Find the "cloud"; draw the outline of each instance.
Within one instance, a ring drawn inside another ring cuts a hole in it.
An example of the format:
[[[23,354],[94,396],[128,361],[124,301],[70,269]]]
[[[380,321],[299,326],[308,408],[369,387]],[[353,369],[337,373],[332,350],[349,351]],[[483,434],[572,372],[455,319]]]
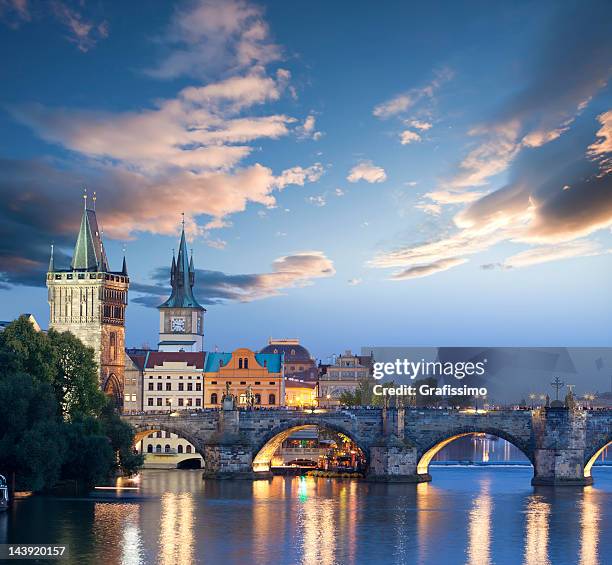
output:
[[[347,281],[350,286],[355,286],[359,285],[363,282],[361,278],[352,278]]]
[[[483,139],[460,163],[458,172],[445,185],[453,188],[480,186],[487,183],[490,178],[506,170],[514,159],[525,149],[536,148],[557,140],[567,132],[578,115],[585,110],[590,102],[608,83],[612,74],[612,41],[607,23],[612,15],[610,4],[605,2],[596,2],[596,6],[588,6],[581,4],[567,4],[539,36],[539,44],[532,50],[534,56],[527,68],[527,85],[521,89],[490,119],[472,130],[469,134]],[[575,38],[570,43],[566,40],[570,36]]]
[[[473,202],[483,197],[485,193],[479,192],[460,192],[444,190],[438,190],[424,194],[424,197],[430,199],[436,203],[445,205],[448,204],[463,204]]]
[[[432,124],[430,122],[419,120],[406,120],[405,124],[421,131],[427,131],[432,128]]]
[[[20,105],[12,109],[14,117],[34,130],[47,141],[60,144],[68,149],[88,156],[122,165],[130,169],[150,174],[166,172],[172,168],[189,170],[197,173],[231,168],[253,150],[246,143],[263,138],[276,139],[288,134],[288,126],[293,120],[287,116],[277,114],[253,117],[237,115],[237,112],[255,104],[276,100],[280,95],[277,81],[263,75],[246,75],[228,79],[199,88],[189,87],[180,91],[176,98],[159,101],[150,109],[120,113],[50,108],[37,104]]]
[[[514,255],[506,259],[502,265],[503,268],[518,268],[527,267],[553,261],[578,257],[598,255],[605,252],[611,252],[602,250],[596,243],[588,240],[578,240],[552,246],[545,246],[533,248]]]
[[[313,183],[318,181],[324,173],[324,166],[320,163],[316,163],[313,165],[305,168],[300,166],[296,166],[283,171],[275,180],[275,186],[281,189],[290,184],[302,186],[307,182]]]
[[[51,16],[61,24],[67,31],[66,39],[75,44],[80,51],[86,52],[93,48],[100,40],[108,37],[108,20],[89,14],[85,15],[85,2],[78,3],[79,8],[70,7],[69,3],[56,0],[32,3],[28,0],[0,0],[0,19],[13,28],[17,28],[23,23]]]
[[[280,257],[273,262],[270,272],[257,274],[242,274],[234,275],[216,271],[196,270],[196,283],[194,288],[197,298],[205,305],[224,303],[228,301],[249,302],[275,296],[290,288],[309,286],[315,279],[330,277],[336,274],[333,263],[322,251],[304,251]],[[158,268],[153,275],[153,284],[131,283],[130,291],[140,295],[133,301],[151,307],[157,307],[169,294],[169,275],[168,268]]]
[[[326,204],[326,199],[324,195],[318,195],[314,196],[309,196],[307,199],[308,202],[313,205],[319,207],[324,207]]]
[[[612,173],[612,110],[604,113],[598,116],[598,120],[601,124],[601,128],[596,133],[597,140],[588,147],[588,156],[600,164],[601,174],[607,174]]]
[[[391,280],[404,280],[429,276],[437,273],[442,272],[464,263],[468,260],[465,259],[443,259],[427,265],[411,267],[409,268],[391,275]]]
[[[538,37],[541,41],[528,68],[526,85],[508,100],[490,120],[472,129],[469,134],[478,140],[461,162],[455,175],[425,196],[438,206],[464,204],[464,208],[454,215],[452,225],[444,226],[441,234],[425,242],[404,245],[375,255],[368,265],[377,268],[404,268],[400,276],[421,272],[436,273],[441,264],[449,268],[502,242],[522,243],[539,246],[498,263],[507,266],[524,266],[560,258],[578,257],[594,253],[591,243],[582,241],[596,231],[612,227],[612,171],[610,167],[610,109],[596,115],[589,107],[605,105],[609,91],[608,82],[612,73],[612,41],[607,24],[612,8],[609,3],[601,2],[596,9],[576,4],[564,8],[564,16]],[[506,176],[505,184],[496,190],[476,192],[468,189],[487,184],[492,177],[503,172]],[[565,39],[570,36],[576,38],[571,43]]]
[[[417,133],[410,130],[406,130],[400,133],[400,143],[403,145],[407,145],[413,142],[421,142],[421,136]]]
[[[445,68],[435,71],[433,79],[423,87],[415,88],[400,94],[376,106],[373,110],[373,115],[378,118],[385,119],[401,114],[413,107],[424,98],[432,98],[437,90],[446,82],[452,78],[453,74],[449,69]]]
[[[442,211],[441,205],[436,203],[429,203],[421,202],[417,204],[416,203],[415,208],[422,210],[426,213],[431,215],[436,216],[440,215]]]
[[[364,161],[354,166],[347,177],[348,182],[354,183],[363,180],[369,183],[377,183],[384,182],[387,178],[385,170],[381,167],[376,166],[370,161]]]
[[[212,218],[205,227],[209,229],[227,227],[226,216],[245,210],[250,202],[272,207],[276,204],[275,193],[294,181],[308,182],[307,173],[303,177],[285,172],[276,177],[270,169],[259,164],[233,171],[198,175],[187,172],[177,172],[164,176],[151,178],[136,172],[100,167],[88,171],[63,169],[48,161],[0,159],[0,280],[17,284],[44,284],[44,274],[48,261],[50,243],[56,243],[56,256],[60,257],[72,251],[80,219],[82,200],[80,196],[83,183],[98,194],[97,207],[99,220],[104,229],[105,236],[117,239],[127,239],[142,231],[175,236],[179,226],[180,212],[186,212],[187,231],[194,235],[202,232],[195,219],[202,214]],[[33,262],[26,264],[19,264],[17,257],[27,257]],[[209,236],[208,243],[219,246],[219,242]],[[121,265],[115,265],[111,268],[119,269]]]
[[[268,26],[263,17],[263,9],[256,5],[240,0],[227,0],[223,2],[217,2],[213,0],[200,0],[191,3],[186,9],[184,4],[176,8],[173,19],[161,40],[161,44],[166,49],[166,54],[159,64],[147,69],[147,74],[160,79],[171,79],[183,76],[194,76],[198,78],[206,78],[219,71],[229,71],[234,72],[255,66],[262,66],[281,58],[281,48],[271,41]]]
[[[317,142],[323,135],[322,131],[316,131],[316,119],[314,115],[309,115],[301,126],[298,126],[296,129],[299,139],[311,139]]]
[[[346,193],[343,189],[339,188],[336,188],[334,192],[334,193],[337,197],[341,197],[345,195]]]
[[[65,3],[57,1],[51,1],[50,6],[55,16],[68,30],[68,40],[76,44],[77,48],[82,52],[86,52],[93,48],[99,40],[108,37],[108,22],[104,20],[97,22],[85,19],[83,14],[71,8]]]

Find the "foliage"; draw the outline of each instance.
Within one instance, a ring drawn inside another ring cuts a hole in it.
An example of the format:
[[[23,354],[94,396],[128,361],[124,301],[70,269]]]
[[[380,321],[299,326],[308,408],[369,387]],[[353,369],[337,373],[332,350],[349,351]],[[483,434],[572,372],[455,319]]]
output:
[[[60,404],[63,417],[67,420],[79,419],[79,417],[99,415],[106,403],[106,398],[99,388],[97,367],[92,349],[85,347],[79,339],[69,332],[59,333],[51,329],[47,335],[54,352],[54,377],[53,381],[56,395]]]
[[[132,452],[133,429],[114,412],[111,403],[99,389],[97,368],[93,350],[84,346],[73,334],[51,331],[47,334],[37,331],[23,315],[0,333],[0,472],[16,479],[16,487],[21,490],[41,490],[52,486],[60,479],[77,479],[88,485],[107,479],[120,471],[131,475],[142,465],[143,457]]]

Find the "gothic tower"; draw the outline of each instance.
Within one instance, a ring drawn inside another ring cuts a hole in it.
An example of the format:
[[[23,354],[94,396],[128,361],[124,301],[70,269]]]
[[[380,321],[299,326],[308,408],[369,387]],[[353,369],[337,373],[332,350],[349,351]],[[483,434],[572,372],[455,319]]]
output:
[[[193,288],[195,280],[193,257],[189,260],[183,223],[178,255],[176,261],[173,254],[170,276],[170,280],[172,289],[171,296],[162,304],[158,308],[160,312],[159,351],[203,351],[203,316],[206,311],[197,301],[193,294]]]
[[[96,217],[94,193],[93,208],[88,208],[86,195],[81,223],[70,267],[66,269],[56,268],[52,251],[47,276],[48,298],[50,309],[50,322],[49,327],[61,332],[70,331],[87,346],[93,348],[99,368],[99,380],[102,390],[113,397],[118,405],[122,404],[124,379],[125,351],[125,310],[127,306],[129,280],[124,256],[121,272],[110,271]]]

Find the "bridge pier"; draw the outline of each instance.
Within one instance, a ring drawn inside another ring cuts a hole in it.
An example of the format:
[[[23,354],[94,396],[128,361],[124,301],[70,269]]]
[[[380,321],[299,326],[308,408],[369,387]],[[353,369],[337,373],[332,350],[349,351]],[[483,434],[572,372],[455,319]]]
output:
[[[532,485],[569,486],[585,486],[593,483],[592,476],[585,477],[585,456],[587,444],[587,412],[564,407],[550,407],[534,413],[533,418],[535,439],[534,460],[534,477],[532,481]]]

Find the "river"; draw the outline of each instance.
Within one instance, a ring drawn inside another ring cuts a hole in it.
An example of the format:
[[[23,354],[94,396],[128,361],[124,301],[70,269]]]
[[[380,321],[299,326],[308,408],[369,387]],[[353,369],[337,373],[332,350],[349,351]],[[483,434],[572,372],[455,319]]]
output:
[[[531,467],[432,467],[432,484],[371,484],[359,481],[279,476],[270,481],[202,481],[200,471],[142,471],[137,490],[100,491],[88,498],[72,499],[33,497],[17,501],[12,509],[0,516],[0,535],[11,543],[60,543],[69,545],[69,563],[142,564],[302,564],[418,563],[523,564],[535,565],[575,563],[594,565],[612,562],[612,468],[595,468],[595,486],[583,488],[531,488]]]

